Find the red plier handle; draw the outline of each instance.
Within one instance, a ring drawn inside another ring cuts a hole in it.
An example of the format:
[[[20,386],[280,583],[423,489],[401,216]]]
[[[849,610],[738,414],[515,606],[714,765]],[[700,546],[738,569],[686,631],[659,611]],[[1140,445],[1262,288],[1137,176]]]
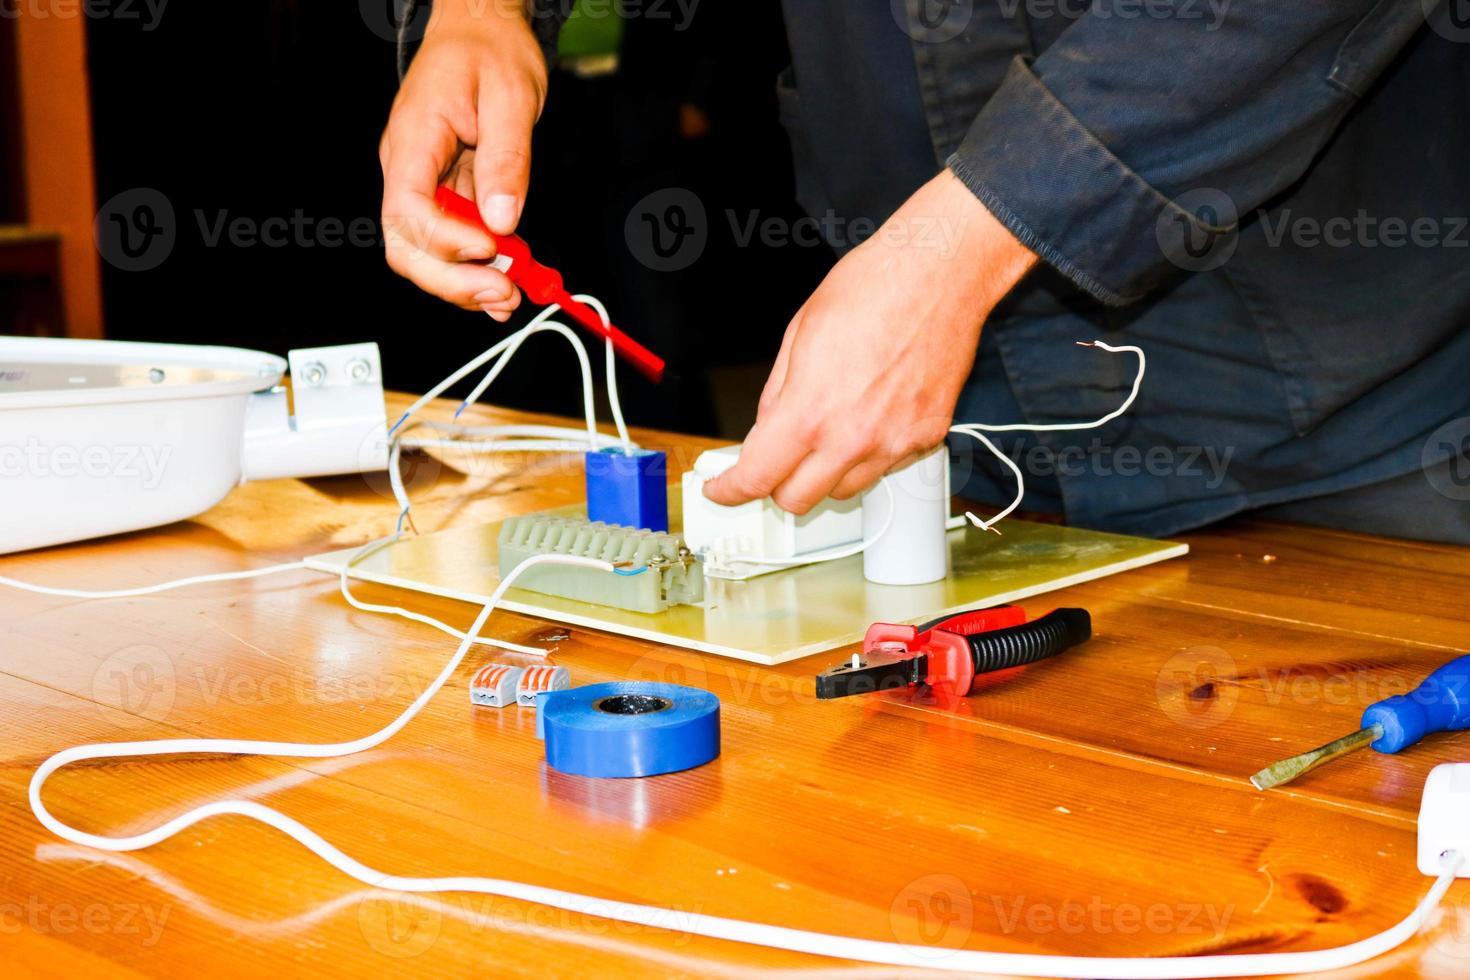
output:
[[[839,664],[817,676],[818,698],[832,698],[923,683],[963,696],[971,693],[977,675],[1035,663],[1086,641],[1091,635],[1091,620],[1087,610],[1072,608],[1057,609],[1035,620],[1027,621],[1025,611],[1016,606],[1002,606],[968,611],[919,626],[880,623],[871,626],[864,637],[863,654],[850,664]]]

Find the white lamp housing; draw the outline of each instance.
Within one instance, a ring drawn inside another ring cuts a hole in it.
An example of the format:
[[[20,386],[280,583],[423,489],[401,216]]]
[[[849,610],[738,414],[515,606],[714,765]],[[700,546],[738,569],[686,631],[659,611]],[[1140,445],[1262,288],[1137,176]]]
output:
[[[290,416],[281,383],[287,362],[270,354],[236,348],[101,341],[0,337],[0,542],[1,554],[162,525],[192,517],[211,508],[244,480],[386,469],[386,427],[379,356],[374,343],[291,352],[296,413]]]

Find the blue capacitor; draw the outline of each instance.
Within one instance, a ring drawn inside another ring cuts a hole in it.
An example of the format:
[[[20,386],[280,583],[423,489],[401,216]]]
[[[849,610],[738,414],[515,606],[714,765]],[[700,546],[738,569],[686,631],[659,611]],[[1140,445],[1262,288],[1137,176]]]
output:
[[[667,459],[663,452],[635,448],[629,453],[619,446],[586,452],[585,462],[588,520],[654,531],[667,531],[669,527],[667,489]]]
[[[623,778],[657,775],[693,768],[714,760],[720,753],[719,701],[712,693],[694,688],[654,682],[610,682],[539,695],[538,702],[537,734],[544,738],[547,763],[560,772],[586,776]]]

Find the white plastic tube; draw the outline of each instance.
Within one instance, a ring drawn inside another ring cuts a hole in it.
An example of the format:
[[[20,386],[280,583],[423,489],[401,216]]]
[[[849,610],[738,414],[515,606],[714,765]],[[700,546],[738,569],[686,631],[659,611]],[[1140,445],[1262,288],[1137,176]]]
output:
[[[867,581],[882,585],[920,585],[942,580],[948,573],[948,547],[946,535],[949,501],[947,446],[941,445],[904,469],[888,475],[862,496],[863,533],[867,545],[863,552],[864,576]]]

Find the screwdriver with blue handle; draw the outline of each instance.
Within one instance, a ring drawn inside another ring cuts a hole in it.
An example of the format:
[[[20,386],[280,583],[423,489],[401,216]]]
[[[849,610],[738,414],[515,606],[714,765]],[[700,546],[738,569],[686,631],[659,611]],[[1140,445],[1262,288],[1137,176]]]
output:
[[[1260,791],[1285,784],[1319,766],[1369,744],[1377,751],[1393,754],[1416,743],[1427,734],[1470,729],[1470,654],[1448,662],[1433,672],[1414,691],[1375,702],[1364,711],[1359,731],[1306,753],[1274,763],[1250,777],[1252,784]]]

